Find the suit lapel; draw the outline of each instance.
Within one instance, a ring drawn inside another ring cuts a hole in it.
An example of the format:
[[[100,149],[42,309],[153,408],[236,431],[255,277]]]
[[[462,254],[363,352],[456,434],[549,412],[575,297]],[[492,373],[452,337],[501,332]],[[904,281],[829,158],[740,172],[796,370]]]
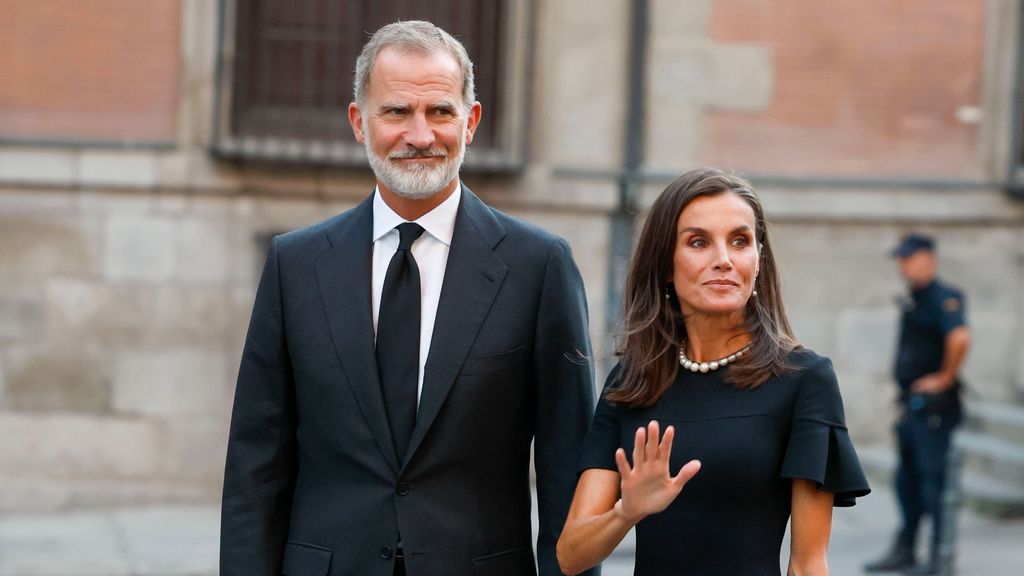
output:
[[[381,451],[394,471],[398,473],[398,460],[389,427],[376,364],[371,300],[372,252],[372,195],[350,212],[350,217],[341,221],[326,232],[332,247],[317,260],[317,277],[333,342],[346,375],[346,381],[353,391],[365,419]]]
[[[449,253],[425,371],[416,424],[402,467],[406,466],[422,441],[444,403],[478,333],[505,278],[507,267],[492,251],[505,234],[502,226],[487,207],[464,186]]]

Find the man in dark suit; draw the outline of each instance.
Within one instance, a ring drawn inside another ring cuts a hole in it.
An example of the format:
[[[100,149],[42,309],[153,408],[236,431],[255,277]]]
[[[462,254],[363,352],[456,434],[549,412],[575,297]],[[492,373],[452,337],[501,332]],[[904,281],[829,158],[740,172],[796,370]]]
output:
[[[228,447],[222,511],[221,576],[383,576],[502,575],[559,574],[554,549],[574,490],[577,452],[593,408],[593,390],[586,306],[581,279],[566,241],[488,207],[459,181],[458,171],[482,112],[474,97],[472,66],[461,43],[430,23],[413,21],[386,25],[366,44],[356,66],[355,97],[348,114],[357,140],[364,143],[377,181],[376,191],[356,208],[316,225],[276,237],[271,244],[256,299],[239,372]],[[531,544],[530,442],[534,445],[539,521],[536,564]]]

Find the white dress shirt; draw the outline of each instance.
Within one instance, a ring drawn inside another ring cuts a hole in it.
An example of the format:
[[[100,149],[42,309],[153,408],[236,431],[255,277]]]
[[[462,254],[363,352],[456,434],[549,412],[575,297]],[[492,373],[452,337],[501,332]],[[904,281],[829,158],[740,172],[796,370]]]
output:
[[[417,399],[422,393],[424,369],[430,347],[439,300],[461,195],[461,184],[444,202],[414,221],[426,230],[413,244],[411,250],[419,269],[421,289],[420,342]],[[372,312],[374,332],[376,336],[381,297],[387,268],[399,245],[399,234],[396,226],[407,221],[389,207],[381,197],[379,191],[375,190],[373,204]]]

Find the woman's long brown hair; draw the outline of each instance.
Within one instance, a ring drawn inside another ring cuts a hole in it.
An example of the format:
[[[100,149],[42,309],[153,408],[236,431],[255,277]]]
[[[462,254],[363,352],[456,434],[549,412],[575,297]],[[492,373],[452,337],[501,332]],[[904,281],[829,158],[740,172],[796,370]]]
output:
[[[761,260],[755,287],[757,294],[747,301],[744,328],[752,337],[750,351],[725,369],[723,380],[743,389],[762,385],[769,377],[791,372],[795,367],[787,361],[788,354],[799,346],[793,334],[782,302],[779,276],[766,227],[763,208],[750,183],[742,178],[711,168],[699,168],[683,174],[667,186],[653,204],[638,241],[626,282],[624,328],[616,354],[621,357],[621,369],[616,383],[605,396],[609,401],[630,407],[652,406],[672,384],[679,368],[677,350],[687,334],[676,293],[667,279],[673,278],[673,261],[677,240],[677,223],[680,215],[689,203],[697,197],[734,193],[751,206],[755,217],[756,238]]]

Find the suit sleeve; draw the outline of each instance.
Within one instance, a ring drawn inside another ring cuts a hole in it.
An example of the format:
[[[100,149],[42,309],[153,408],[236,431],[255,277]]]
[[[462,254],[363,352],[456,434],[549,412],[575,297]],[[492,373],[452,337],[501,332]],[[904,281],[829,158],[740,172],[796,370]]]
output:
[[[537,548],[539,576],[560,575],[555,549],[575,489],[577,460],[594,406],[593,376],[588,328],[588,313],[582,280],[567,243],[560,238],[552,247],[548,256],[539,307],[533,358],[536,393],[534,444],[539,523]],[[586,574],[595,575],[600,573],[598,568]]]
[[[296,473],[295,412],[292,373],[285,340],[277,237],[271,244],[260,282],[244,347],[236,387],[227,452],[221,518],[220,575],[225,576],[267,576],[280,574],[283,550],[287,536],[291,504]]]

